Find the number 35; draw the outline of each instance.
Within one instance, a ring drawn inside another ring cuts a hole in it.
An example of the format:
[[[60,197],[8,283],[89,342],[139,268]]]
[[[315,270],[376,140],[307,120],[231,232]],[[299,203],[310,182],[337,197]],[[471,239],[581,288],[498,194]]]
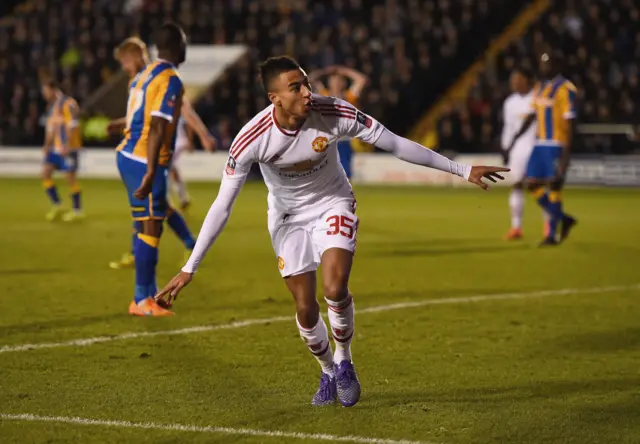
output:
[[[329,216],[326,221],[329,225],[331,229],[327,231],[327,235],[335,235],[339,234],[345,237],[349,238],[353,238],[355,231],[354,226],[355,220],[343,215],[339,216]]]

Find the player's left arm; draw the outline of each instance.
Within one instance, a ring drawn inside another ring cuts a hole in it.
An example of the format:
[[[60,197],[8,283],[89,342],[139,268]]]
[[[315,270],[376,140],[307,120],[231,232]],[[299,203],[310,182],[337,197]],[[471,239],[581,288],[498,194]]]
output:
[[[72,132],[77,129],[80,123],[79,121],[80,117],[80,110],[78,105],[75,100],[72,99],[67,101],[65,105],[64,114],[64,129],[66,132],[66,142],[67,140],[66,148],[69,149],[69,145],[71,138]]]
[[[459,176],[470,182],[475,184],[484,189],[489,189],[488,185],[481,180],[485,178],[495,183],[499,179],[503,179],[499,172],[509,172],[508,168],[488,166],[474,166],[462,164],[451,160],[419,144],[395,134],[387,129],[380,123],[353,107],[355,113],[354,118],[348,113],[344,113],[345,117],[339,118],[338,135],[345,135],[356,138],[371,144],[392,154],[398,158],[407,162],[440,170]],[[342,107],[346,106],[346,102],[341,101],[337,104]]]
[[[181,113],[188,125],[197,135],[205,151],[212,152],[216,150],[216,142],[204,123],[187,99],[183,99],[182,108]]]
[[[567,139],[566,143],[563,147],[562,153],[558,167],[558,176],[562,179],[566,174],[569,164],[571,152],[572,151],[575,137],[577,112],[576,101],[577,92],[575,86],[569,85],[563,89],[559,98],[561,100],[563,116],[567,124]]]
[[[158,164],[161,147],[165,140],[169,125],[173,122],[177,114],[175,109],[181,105],[183,90],[182,80],[176,75],[160,75],[152,81],[148,88],[147,95],[147,99],[151,100],[151,117],[147,145],[147,170],[140,187],[134,194],[136,198],[141,200],[145,198],[151,191]]]

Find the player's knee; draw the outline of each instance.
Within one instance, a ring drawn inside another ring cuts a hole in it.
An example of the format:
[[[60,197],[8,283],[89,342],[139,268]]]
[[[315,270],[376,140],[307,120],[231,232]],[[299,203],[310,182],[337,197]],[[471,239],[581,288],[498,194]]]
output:
[[[142,222],[142,234],[155,237],[160,237],[162,233],[163,225],[162,220],[147,220]]]
[[[319,305],[316,299],[306,298],[298,298],[296,301],[296,312],[298,320],[304,328],[313,328],[317,324],[319,317]]]
[[[324,289],[324,294],[326,298],[332,301],[338,302],[346,299],[349,295],[349,291],[347,285],[343,283],[339,280],[335,282],[328,282],[323,285]]]

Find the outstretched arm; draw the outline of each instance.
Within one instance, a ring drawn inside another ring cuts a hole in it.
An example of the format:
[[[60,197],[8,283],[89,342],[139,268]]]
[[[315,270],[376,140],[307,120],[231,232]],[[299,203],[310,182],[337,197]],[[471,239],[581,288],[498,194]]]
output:
[[[499,179],[504,179],[498,172],[508,172],[508,168],[484,166],[474,166],[458,163],[447,158],[423,146],[405,138],[396,135],[390,131],[384,128],[375,145],[380,148],[393,154],[398,158],[407,162],[432,168],[450,173],[461,177],[470,182],[475,184],[484,189],[488,189],[490,187],[481,179],[485,178],[495,183]]]
[[[196,244],[186,264],[176,276],[155,296],[155,300],[162,300],[167,306],[171,306],[181,290],[191,281],[199,265],[224,228],[230,216],[234,202],[237,198],[249,172],[250,165],[243,167],[247,171],[242,171],[237,168],[233,176],[225,175],[221,183],[218,195],[208,211],[198,235]]]

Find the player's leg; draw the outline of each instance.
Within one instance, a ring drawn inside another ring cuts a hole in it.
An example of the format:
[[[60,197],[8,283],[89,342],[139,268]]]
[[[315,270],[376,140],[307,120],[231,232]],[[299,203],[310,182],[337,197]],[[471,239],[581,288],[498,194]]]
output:
[[[182,214],[169,205],[167,211],[167,223],[170,228],[181,241],[187,250],[184,256],[188,256],[193,249],[196,241],[188,226],[186,221]]]
[[[141,223],[138,221],[133,221],[132,226],[132,234],[131,239],[130,250],[122,255],[121,258],[115,261],[111,261],[109,265],[111,269],[121,269],[130,268],[134,267],[135,263],[134,253],[137,236],[138,232],[142,231]]]
[[[136,225],[138,230],[134,243],[134,249],[136,277],[134,292],[134,298],[129,307],[129,314],[140,316],[168,316],[174,314],[160,307],[155,301],[153,297],[157,291],[156,278],[156,268],[158,260],[158,248],[168,205],[166,200],[166,187],[167,173],[166,168],[158,167],[151,193],[148,197],[142,200],[136,199],[133,195],[146,172],[146,165],[127,158],[119,153],[118,158],[118,167],[127,191],[133,219],[140,222]]]
[[[549,214],[550,220],[553,216],[551,207],[550,196],[547,190],[548,179],[553,176],[554,172],[550,170],[548,159],[548,151],[550,147],[546,146],[535,146],[527,165],[526,175],[527,179],[527,187],[543,211]],[[556,245],[555,232],[551,230],[551,223],[549,223],[549,230],[541,244],[542,245]]]
[[[63,216],[63,220],[68,222],[82,219],[84,215],[82,211],[81,190],[77,177],[78,161],[78,154],[76,150],[67,156],[65,167],[65,175],[71,191],[72,211]]]
[[[522,226],[524,207],[525,200],[523,182],[518,182],[513,185],[509,198],[509,204],[511,220],[511,226],[509,231],[506,236],[506,240],[514,240],[521,239],[523,236]]]
[[[284,277],[285,282],[294,299],[296,307],[296,322],[300,336],[320,365],[322,372],[319,387],[312,400],[312,405],[319,406],[335,403],[336,399],[336,387],[333,356],[330,341],[326,324],[320,314],[319,306],[316,297],[316,271],[308,271],[301,274]]]
[[[348,285],[356,242],[356,234],[358,223],[358,217],[348,208],[339,206],[325,213],[320,219],[314,233],[314,240],[321,254],[321,259],[324,295],[328,305],[328,316],[336,349],[334,360],[336,364],[336,382],[338,398],[343,406],[353,406],[359,401],[361,388],[352,360],[351,345],[353,339],[355,323],[353,298],[349,290]]]
[[[191,200],[187,188],[187,186],[176,166],[175,161],[169,172],[169,177],[172,191],[178,198],[179,206],[182,211],[186,210],[190,205]]]
[[[562,193],[563,183],[553,182],[550,186],[550,191],[549,195],[550,201],[550,206],[553,211],[550,218],[550,230],[557,230],[557,226],[560,225],[559,243],[567,239],[572,229],[578,221],[573,217],[565,213],[563,207]]]
[[[319,258],[313,244],[312,239],[302,215],[292,216],[281,214],[270,210],[269,217],[269,226],[273,247],[278,258],[278,268],[294,300],[296,308],[296,322],[300,336],[306,344],[309,350],[318,362],[322,370],[320,385],[312,400],[312,404],[318,406],[334,403],[336,398],[335,376],[333,354],[326,325],[320,314],[319,306],[316,297],[316,270],[319,264]]]
[[[55,183],[53,180],[53,173],[56,169],[55,154],[50,152],[47,155],[43,163],[42,174],[43,185],[46,193],[52,205],[52,207],[45,217],[49,221],[53,221],[62,215],[61,201]]]

